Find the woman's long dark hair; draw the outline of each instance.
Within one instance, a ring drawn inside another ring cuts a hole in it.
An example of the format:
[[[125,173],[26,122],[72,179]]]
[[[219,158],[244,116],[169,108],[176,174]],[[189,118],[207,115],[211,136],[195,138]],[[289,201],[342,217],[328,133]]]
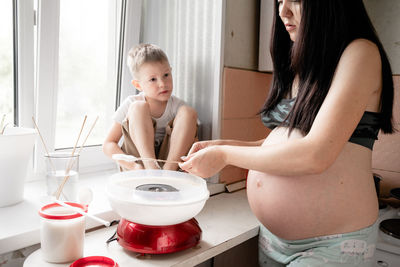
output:
[[[393,97],[393,84],[391,68],[387,56],[364,7],[362,0],[301,0],[301,19],[296,42],[292,42],[279,15],[278,7],[275,0],[275,8],[270,50],[273,62],[274,71],[272,86],[268,97],[261,112],[267,112],[274,108],[282,98],[289,95],[295,75],[299,77],[298,92],[295,103],[287,118],[290,131],[296,128],[300,129],[304,135],[308,133],[331,85],[332,80],[340,58],[345,48],[354,40],[360,38],[368,39],[377,45],[381,56],[382,66],[382,88],[380,104],[381,120],[381,130],[385,133],[393,133],[392,117]]]

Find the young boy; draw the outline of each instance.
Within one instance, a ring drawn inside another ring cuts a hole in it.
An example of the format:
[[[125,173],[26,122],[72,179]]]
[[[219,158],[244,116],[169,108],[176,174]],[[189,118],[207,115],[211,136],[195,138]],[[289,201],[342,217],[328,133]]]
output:
[[[129,50],[127,63],[133,77],[132,84],[141,92],[137,95],[129,96],[120,106],[114,114],[114,122],[103,144],[103,152],[110,157],[114,154],[128,154],[137,157],[180,161],[180,157],[186,155],[195,140],[197,129],[197,114],[195,110],[185,104],[185,102],[172,95],[173,85],[171,70],[167,56],[159,47],[151,44],[141,44]],[[147,161],[128,162],[121,160],[117,162],[123,170],[146,169],[156,169],[160,168],[157,161]],[[164,163],[163,170],[177,170],[179,165],[175,163]],[[124,140],[121,148],[118,143],[123,135]]]

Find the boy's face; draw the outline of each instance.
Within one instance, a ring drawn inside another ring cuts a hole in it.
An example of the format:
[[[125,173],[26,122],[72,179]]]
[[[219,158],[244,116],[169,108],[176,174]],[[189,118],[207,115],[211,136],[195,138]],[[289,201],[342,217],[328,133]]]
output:
[[[139,90],[144,92],[146,98],[163,102],[168,100],[172,94],[173,86],[173,81],[171,73],[171,69],[168,62],[164,61],[159,62],[152,62],[144,63],[140,68],[138,75],[138,80],[133,80],[132,82],[135,87]]]

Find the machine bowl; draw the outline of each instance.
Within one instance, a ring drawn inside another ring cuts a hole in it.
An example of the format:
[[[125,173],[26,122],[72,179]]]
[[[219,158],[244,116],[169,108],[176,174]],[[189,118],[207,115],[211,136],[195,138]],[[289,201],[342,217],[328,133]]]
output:
[[[190,174],[176,171],[154,170],[135,170],[112,175],[109,179],[106,190],[112,209],[123,218],[129,221],[144,225],[161,226],[178,224],[187,221],[195,216],[201,211],[209,197],[209,192],[204,179]]]

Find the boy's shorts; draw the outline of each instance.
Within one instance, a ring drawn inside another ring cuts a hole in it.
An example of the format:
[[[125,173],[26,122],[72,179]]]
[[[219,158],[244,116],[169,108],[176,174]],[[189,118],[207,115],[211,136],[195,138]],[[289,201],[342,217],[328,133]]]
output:
[[[155,144],[155,155],[157,159],[161,159],[166,160],[169,152],[170,144],[170,139],[173,128],[173,124],[174,120],[172,120],[167,124],[165,134],[161,143],[158,145]],[[124,139],[121,149],[125,154],[132,155],[136,157],[141,157],[135,145],[130,136],[129,129],[129,120],[124,120],[122,124],[122,132]],[[154,134],[156,129],[156,121],[152,120],[153,124]],[[194,142],[198,141],[197,132],[196,128],[196,134]],[[140,161],[136,163],[144,165]],[[125,168],[120,169],[125,171]]]
[[[280,266],[303,267],[326,266],[330,267],[337,266],[373,266],[373,260],[378,232],[378,222],[370,226],[354,232],[297,240],[292,241],[279,238],[273,234],[262,225],[260,225],[259,240],[259,262],[260,266]]]

